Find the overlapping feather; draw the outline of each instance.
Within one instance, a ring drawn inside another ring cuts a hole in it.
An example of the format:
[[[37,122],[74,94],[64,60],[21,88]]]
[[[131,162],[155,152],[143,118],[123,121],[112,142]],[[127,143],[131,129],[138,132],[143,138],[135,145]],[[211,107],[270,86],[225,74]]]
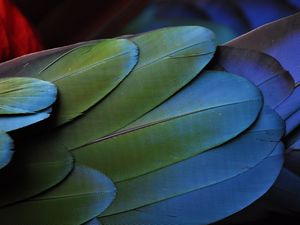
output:
[[[35,54],[36,59],[32,61],[30,57],[17,59],[15,69],[19,75],[28,75],[56,83],[59,91],[59,101],[54,110],[50,126],[61,125],[52,132],[47,130],[38,139],[38,144],[26,139],[20,139],[17,144],[17,153],[12,165],[4,171],[3,178],[14,177],[25,177],[20,180],[14,179],[2,188],[2,209],[5,223],[41,224],[50,219],[53,224],[80,224],[92,219],[101,212],[90,203],[83,200],[76,200],[79,205],[72,212],[62,205],[68,201],[68,191],[72,191],[68,186],[68,179],[72,179],[73,172],[66,178],[73,164],[69,154],[66,150],[71,147],[70,143],[76,147],[87,143],[94,138],[99,138],[121,128],[145,114],[167,99],[193,79],[212,57],[215,50],[212,33],[207,29],[195,27],[179,27],[177,28],[163,29],[132,38],[132,42],[123,39],[107,40],[83,44],[82,46],[44,53]],[[99,85],[91,89],[92,95],[84,95],[84,92],[80,93],[81,98],[86,99],[91,103],[80,102],[80,107],[72,95],[79,89],[86,90],[92,85]],[[61,217],[52,216],[58,212],[52,210],[60,201],[67,216],[63,222]],[[51,193],[55,194],[56,189],[63,188],[68,187],[59,198],[55,197],[54,200],[44,200],[44,195],[51,199]],[[250,125],[255,118],[260,108],[260,98],[257,94],[256,109],[246,126]],[[94,196],[95,204],[107,207],[109,202]],[[114,83],[110,86],[101,84],[101,78],[106,82],[109,77]],[[23,212],[19,217],[14,218],[9,215],[17,210]],[[136,44],[139,48],[139,63],[135,66],[137,57]],[[37,210],[41,210],[40,216],[34,217],[30,216]],[[79,215],[74,214],[81,206],[84,211]],[[161,82],[165,83],[165,89],[157,89]],[[83,188],[79,185],[73,189],[78,193]],[[109,196],[113,196],[112,185],[109,191]],[[42,214],[48,210],[53,211],[53,214]],[[85,136],[78,133],[90,130]],[[3,66],[7,66],[3,71],[10,69],[9,63]],[[79,56],[82,61],[74,63]],[[60,119],[59,115],[67,115],[67,117]],[[87,76],[91,76],[91,80],[86,81]],[[60,86],[56,81],[64,81]],[[23,66],[28,65],[29,72]],[[41,55],[41,62],[39,62],[39,54]],[[9,190],[10,185],[15,187]],[[102,121],[102,126],[97,120]],[[85,116],[79,116],[82,112]],[[106,122],[109,126],[104,126]],[[70,98],[66,98],[69,94]]]
[[[31,78],[1,78],[0,81],[0,143],[0,170],[9,163],[13,155],[12,147],[13,148],[12,139],[4,132],[7,132],[21,128],[38,122],[49,117],[49,110],[45,109],[52,105],[56,98],[56,87],[51,83]]]

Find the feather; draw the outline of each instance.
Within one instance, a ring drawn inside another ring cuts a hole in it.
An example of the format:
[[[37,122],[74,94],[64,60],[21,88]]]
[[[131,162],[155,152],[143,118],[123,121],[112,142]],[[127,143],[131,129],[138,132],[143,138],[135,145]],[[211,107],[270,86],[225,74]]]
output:
[[[39,122],[46,119],[50,116],[51,109],[46,109],[39,112],[33,114],[19,115],[13,115],[0,116],[0,130],[6,131],[7,132],[12,131],[31,125],[31,124]]]
[[[56,98],[56,89],[54,85],[48,82],[43,81],[31,78],[1,78],[0,81],[0,114],[4,115],[15,114],[23,114],[34,113],[41,110],[46,108],[54,102]]]
[[[296,82],[300,81],[300,76],[298,64],[300,57],[297,50],[299,47],[298,39],[299,41],[300,17],[300,13],[298,13],[293,15],[276,21],[265,25],[258,28],[225,44],[229,46],[252,49],[266,53],[272,56],[279,61],[284,68],[290,72]]]
[[[169,165],[198,154],[233,138],[250,126],[255,121],[261,108],[262,101],[258,89],[246,80],[240,77],[223,72],[206,72],[201,74],[189,85],[167,101],[143,117],[124,129],[101,139],[96,140],[73,150],[76,161],[94,168],[98,169],[106,174],[115,182],[135,177]]]
[[[43,120],[49,117],[51,109],[47,108],[56,100],[57,88],[51,83],[36,79],[32,78],[16,77],[18,78],[0,78],[0,97],[0,130],[6,131],[10,131],[22,128],[38,122]]]
[[[0,169],[1,169],[7,165],[10,161],[13,155],[13,151],[12,150],[13,146],[13,142],[11,138],[5,133],[1,131],[0,132]]]
[[[15,142],[15,151],[13,161],[4,168],[0,170],[0,180],[6,180],[0,186],[0,206],[11,204],[29,198],[42,192],[54,186],[60,182],[69,174],[73,167],[73,159],[71,155],[65,151],[55,151],[55,149],[48,150],[44,149],[39,149],[39,151],[34,151],[36,149],[26,148],[24,143]],[[31,138],[27,141],[32,143]]]
[[[82,43],[83,46],[77,45],[57,49],[49,52],[45,51],[31,57],[24,58],[17,60],[12,64],[4,65],[6,68],[5,73],[10,68],[22,76],[31,76],[53,82],[59,88],[59,101],[54,114],[54,118],[51,124],[60,125],[78,116],[83,112],[92,106],[104,97],[126,77],[137,61],[137,50],[135,45],[131,41],[121,39],[98,41],[98,42],[93,41],[88,43]],[[77,57],[80,54],[80,60],[76,60],[76,64],[72,59]],[[84,96],[86,101],[79,101]],[[16,70],[16,65],[21,70]],[[29,58],[35,58],[32,60]]]
[[[31,199],[9,206],[0,208],[1,223],[4,225],[14,224],[31,225],[49,224],[54,225],[79,225],[88,221],[102,212],[111,202],[114,198],[115,194],[115,188],[113,184],[109,179],[99,172],[88,168],[77,165],[72,173],[63,182],[52,189]],[[18,212],[18,216],[14,216],[16,212]]]
[[[264,103],[274,108],[275,108],[281,103],[288,97],[290,96],[294,89],[294,81],[290,74],[280,65],[278,61],[269,55],[252,50],[238,48],[225,46],[220,46],[217,51],[210,65],[214,67],[222,67],[225,71],[240,75],[248,79],[252,82],[261,90],[264,97]]]
[[[77,43],[75,44],[61,47],[52,49],[45,50],[38,52],[33,53],[26,55],[7,61],[0,64],[0,77],[21,77],[25,76],[29,77],[39,73],[41,71],[54,61],[56,60],[73,49],[87,43]],[[92,41],[88,43],[95,43],[99,41]]]
[[[215,50],[212,32],[206,29],[201,27],[186,26],[188,27],[179,27],[162,29],[140,35],[131,39],[139,47],[140,57],[138,63],[128,77],[111,93],[94,107],[87,111],[84,116],[56,130],[51,134],[49,134],[41,140],[43,148],[49,148],[65,146],[69,150],[80,146],[92,140],[102,137],[127,125],[160,104],[176,92],[194,78],[198,73],[209,61],[212,57]]]
[[[298,63],[300,59],[299,55],[297,50],[299,46],[298,44],[300,24],[300,13],[296,14],[271,23],[267,24],[252,31],[225,44],[229,46],[252,49],[263,52],[272,56],[279,61],[284,68],[290,72],[294,79],[297,84],[300,80]],[[283,106],[279,106],[278,112],[286,118],[300,108],[299,93],[298,88],[296,88],[293,94],[282,103]]]
[[[276,110],[282,117],[282,118],[286,119],[288,118],[299,109],[300,105],[300,88],[299,84],[296,84],[293,91],[290,96],[277,107]]]
[[[60,57],[54,61],[37,75],[38,78],[52,82],[59,88],[59,100],[57,109],[54,114],[55,118],[55,124],[60,125],[73,119],[78,116],[98,102],[116,87],[128,74],[137,62],[137,47],[131,42],[124,39],[113,39],[101,41],[93,45],[88,45],[76,48]]]
[[[126,211],[168,199],[179,195],[222,182],[246,171],[254,167],[271,154],[283,135],[284,129],[284,124],[280,117],[270,109],[265,108],[259,118],[251,128],[232,140],[216,148],[194,157],[136,178],[116,183],[118,194],[116,199],[113,203],[101,216],[106,216]]]
[[[296,128],[285,137],[284,141],[286,146],[288,150],[300,150],[300,128],[299,126]]]
[[[100,220],[106,225],[136,225],[145,224],[149,225],[166,224],[170,225],[185,224],[207,224],[223,218],[240,210],[258,198],[266,192],[274,182],[278,175],[283,161],[282,153],[283,151],[283,145],[279,144],[270,156],[265,159],[255,167],[232,178],[218,184],[194,191],[160,202],[122,213],[111,216],[103,217]]]
[[[295,112],[286,119],[286,135],[290,134],[290,133],[300,125],[300,108],[299,110]]]
[[[70,123],[60,127],[54,131],[54,137],[61,135],[60,131],[66,127],[68,128],[67,132],[76,132],[67,137],[67,141],[78,141],[73,136],[77,131],[73,129],[74,122],[81,121],[90,116],[97,107],[98,113],[89,118],[86,129],[97,126],[97,129],[105,129],[103,135],[116,129],[118,129],[141,116],[148,111],[168,98],[197,75],[197,74],[207,63],[211,59],[215,49],[212,33],[208,29],[193,27],[185,27],[181,28],[173,28],[165,29],[149,33],[133,38],[133,40],[139,47],[141,53],[139,63],[127,78],[122,81],[115,90],[106,97],[109,109],[103,114],[109,117],[112,112],[120,113],[115,122],[114,128],[99,126],[102,124],[96,124],[94,118],[107,122],[109,118],[101,117],[103,100],[94,107],[88,110],[85,116],[77,118]],[[65,151],[68,146],[64,136],[61,143],[50,134],[50,132],[46,132],[44,136],[37,136],[35,143],[28,140],[18,143],[16,158],[13,164],[9,165],[0,177],[6,180],[11,180],[2,188],[0,197],[2,206],[30,198],[53,187],[63,180],[69,173],[72,168],[73,163],[70,157]],[[40,77],[39,71],[46,71],[74,50],[67,49],[57,52],[39,53],[35,56],[37,61],[39,61],[39,54],[44,55],[44,62],[40,63],[36,63],[28,58],[19,59],[15,61],[20,68],[19,72],[23,75],[27,74],[26,69],[21,70],[29,63],[31,72],[36,69],[37,73],[33,73],[33,76]],[[141,97],[140,107],[134,115],[129,114],[128,107],[132,110],[136,105],[132,98],[130,105],[123,106],[118,104],[125,100],[125,104],[130,96],[137,96],[145,91],[144,87],[150,88],[157,88],[158,79],[164,78],[165,89],[158,93],[150,91],[144,95],[145,99],[150,98],[149,103],[144,101]],[[119,94],[115,94],[113,98],[120,112],[110,110],[115,108],[111,99],[111,94],[116,92],[117,89]],[[101,133],[96,132],[87,134],[87,138],[101,137]],[[45,145],[40,145],[40,143],[44,143],[42,139],[47,136],[54,145],[48,145],[47,140]],[[129,118],[122,124],[118,124],[123,120],[124,111]],[[21,177],[25,179],[8,179],[8,177]],[[84,126],[80,125],[80,135],[84,130]],[[139,87],[141,80],[146,85]],[[150,44],[146,41],[150,39],[154,40]],[[169,71],[170,67],[174,67],[175,71]],[[156,43],[156,49],[153,49],[153,43]],[[80,48],[86,48],[84,47],[76,47],[75,51]],[[160,74],[154,74],[155,70]],[[73,92],[77,90],[75,86]]]

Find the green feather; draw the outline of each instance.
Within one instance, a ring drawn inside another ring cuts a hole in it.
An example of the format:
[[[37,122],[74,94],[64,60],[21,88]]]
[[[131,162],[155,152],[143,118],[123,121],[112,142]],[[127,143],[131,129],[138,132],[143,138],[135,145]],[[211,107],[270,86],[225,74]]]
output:
[[[138,51],[136,46],[130,41],[123,39],[113,39],[109,40],[104,40],[92,45],[88,45],[76,48],[61,56],[41,71],[36,77],[53,82],[59,88],[59,100],[57,109],[55,112],[55,124],[60,125],[78,116],[98,102],[116,87],[128,74],[136,64]]]
[[[1,224],[6,225],[56,225],[80,225],[90,220],[100,214],[104,210],[105,210],[114,198],[115,194],[115,188],[112,182],[102,174],[100,172],[81,166],[76,166],[73,172],[61,183],[54,188],[46,192],[31,199],[9,206],[0,208],[0,212]]]
[[[88,43],[78,43],[74,44],[57,48],[45,50],[18,57],[8,61],[1,63],[0,70],[0,77],[9,77],[13,76],[15,77],[19,77],[28,76],[26,77],[36,76],[53,62],[57,59],[66,54],[74,49],[79,46],[85,45]],[[89,44],[92,44],[98,42],[98,40],[94,41],[89,41]]]

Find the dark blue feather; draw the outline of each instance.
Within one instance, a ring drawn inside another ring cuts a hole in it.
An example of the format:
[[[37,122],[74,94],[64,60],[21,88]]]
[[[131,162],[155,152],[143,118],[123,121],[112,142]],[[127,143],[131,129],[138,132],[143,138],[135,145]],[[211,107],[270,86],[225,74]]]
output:
[[[293,7],[288,4],[284,1],[278,0],[234,0],[235,4],[237,4],[243,12],[243,13],[248,20],[252,28],[255,28],[260,26],[266,23],[271,22],[273,21],[292,14],[297,12],[297,10]]]
[[[226,45],[236,47],[243,48],[247,48],[263,52],[272,56],[279,61],[284,68],[290,72],[294,79],[297,84],[300,80],[300,69],[299,65],[300,57],[299,51],[300,25],[300,13],[296,14],[263,26],[246,34],[227,43]],[[300,91],[296,84],[296,87],[293,94],[289,97],[277,108],[277,112],[285,119],[293,113],[300,109]]]
[[[281,116],[284,119],[286,119],[298,110],[300,109],[300,86],[296,86],[290,96],[277,107],[276,110]]]
[[[286,119],[286,135],[290,134],[290,133],[300,125],[300,109],[294,113]]]
[[[264,52],[272,56],[280,62],[284,68],[290,72],[296,82],[300,81],[300,69],[299,65],[300,57],[299,51],[300,45],[299,46],[300,30],[300,13],[290,16],[263,26],[258,28],[227,43],[226,45],[236,47],[251,49],[259,51]]]
[[[270,56],[256,51],[245,49],[230,47],[226,46],[222,46],[218,48],[218,49],[212,61],[211,66],[216,67],[222,67],[225,71],[240,75],[245,77],[259,87],[263,94],[265,103],[273,108],[277,107],[280,103],[284,101],[292,92],[294,88],[294,83],[293,79],[289,73],[279,64],[277,60]]]

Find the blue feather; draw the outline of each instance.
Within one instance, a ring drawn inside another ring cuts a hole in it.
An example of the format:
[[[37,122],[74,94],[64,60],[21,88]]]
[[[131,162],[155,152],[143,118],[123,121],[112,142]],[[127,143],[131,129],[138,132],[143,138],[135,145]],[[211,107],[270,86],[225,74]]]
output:
[[[281,116],[284,119],[286,119],[298,110],[300,109],[300,86],[296,86],[290,96],[277,107],[276,110]]]
[[[283,145],[279,144],[272,154],[255,167],[243,173],[223,182],[187,193],[170,199],[130,211],[112,216],[104,217],[100,220],[106,225],[139,225],[143,224],[152,225],[179,225],[177,224],[194,225],[207,224],[223,218],[243,208],[265,193],[274,182],[280,171],[283,160]]]
[[[33,114],[20,115],[2,116],[0,118],[0,130],[6,131],[7,132],[19,129],[30,125],[41,121],[48,118],[50,116],[51,110],[52,109],[47,109],[40,112]]]
[[[12,139],[5,133],[0,130],[0,169],[1,169],[7,165],[10,161],[13,155],[13,151],[10,150],[13,148]]]
[[[82,225],[101,225],[100,221],[96,218],[92,220]]]

